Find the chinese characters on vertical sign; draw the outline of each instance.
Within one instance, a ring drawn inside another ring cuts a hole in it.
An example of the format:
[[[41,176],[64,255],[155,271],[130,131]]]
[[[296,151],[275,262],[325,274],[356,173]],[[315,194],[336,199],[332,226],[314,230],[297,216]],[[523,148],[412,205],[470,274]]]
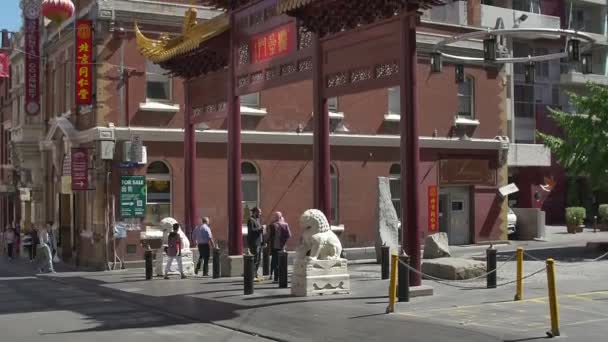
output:
[[[79,105],[92,105],[92,25],[92,21],[88,20],[78,20],[76,23],[76,48],[75,52],[76,64],[75,62],[76,68],[75,74],[76,78],[75,84],[76,94],[76,103]]]
[[[433,233],[437,232],[439,227],[438,218],[438,188],[436,185],[428,186],[428,222],[429,220],[428,227],[429,233]]]
[[[25,57],[26,61],[25,72],[25,110],[28,115],[37,115],[40,111],[40,67],[39,32],[39,17],[33,18],[28,17],[28,13],[26,13],[24,24],[25,26]]]
[[[270,59],[288,54],[294,51],[296,47],[296,39],[295,24],[283,25],[273,30],[253,37],[251,41],[251,63],[253,64],[265,61]]]

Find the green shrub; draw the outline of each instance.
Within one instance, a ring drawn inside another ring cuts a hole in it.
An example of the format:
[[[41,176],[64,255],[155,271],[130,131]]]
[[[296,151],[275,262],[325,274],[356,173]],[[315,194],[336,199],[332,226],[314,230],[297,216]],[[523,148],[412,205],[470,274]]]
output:
[[[598,212],[600,220],[601,221],[605,223],[608,223],[608,204],[601,204],[598,209],[599,213]]]
[[[586,209],[582,207],[568,207],[570,208],[566,208],[566,221],[568,225],[580,225],[584,223],[584,220],[586,216]]]

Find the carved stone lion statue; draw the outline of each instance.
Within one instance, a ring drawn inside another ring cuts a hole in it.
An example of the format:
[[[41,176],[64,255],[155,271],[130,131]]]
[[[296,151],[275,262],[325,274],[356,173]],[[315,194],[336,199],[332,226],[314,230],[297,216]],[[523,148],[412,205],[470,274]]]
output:
[[[301,259],[306,258],[309,260],[334,260],[339,259],[342,251],[341,242],[332,230],[328,221],[324,214],[320,210],[314,209],[309,209],[303,213],[299,220],[299,224],[303,232],[301,238],[301,243],[296,252],[296,259]]]
[[[173,231],[173,224],[178,223],[178,221],[171,217],[166,217],[160,221],[160,226],[163,231],[163,244],[168,244],[168,237],[169,233]],[[180,236],[183,244],[181,250],[182,248],[182,254],[187,255],[190,251],[190,244],[189,240],[185,234],[180,226],[178,233]]]

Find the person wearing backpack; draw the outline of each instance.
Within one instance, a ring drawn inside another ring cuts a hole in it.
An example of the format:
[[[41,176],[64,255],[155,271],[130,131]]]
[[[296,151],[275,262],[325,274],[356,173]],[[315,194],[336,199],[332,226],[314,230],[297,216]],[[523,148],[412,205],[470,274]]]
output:
[[[173,232],[170,233],[168,237],[168,246],[166,252],[168,258],[167,263],[165,269],[165,274],[164,279],[169,279],[168,274],[170,270],[174,260],[177,260],[178,270],[181,276],[181,279],[185,279],[186,277],[183,271],[182,259],[181,250],[183,243],[179,234],[178,233],[180,226],[178,222],[173,225]]]

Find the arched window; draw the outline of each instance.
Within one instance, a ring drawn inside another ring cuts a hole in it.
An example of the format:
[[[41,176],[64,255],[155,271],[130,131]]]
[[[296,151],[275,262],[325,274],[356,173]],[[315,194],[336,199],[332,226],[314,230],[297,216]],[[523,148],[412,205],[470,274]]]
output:
[[[163,162],[159,161],[156,161],[149,164],[146,174],[147,199],[145,217],[145,223],[159,223],[163,218],[171,216],[171,175],[169,167]]]
[[[255,207],[259,206],[259,173],[257,167],[253,163],[249,162],[243,162],[241,165],[241,171],[242,201],[243,212],[247,215],[243,215],[243,223],[246,223],[249,211]]]
[[[473,118],[474,116],[474,91],[475,83],[473,77],[467,75],[462,83],[458,83],[458,115],[462,117]]]
[[[338,225],[339,223],[338,200],[339,202],[338,181],[338,175],[334,166],[335,165],[330,165],[330,172],[331,194],[331,204],[330,223],[334,225]]]
[[[392,164],[389,171],[389,182],[391,194],[391,199],[396,211],[398,218],[401,219],[401,169],[400,164]]]

